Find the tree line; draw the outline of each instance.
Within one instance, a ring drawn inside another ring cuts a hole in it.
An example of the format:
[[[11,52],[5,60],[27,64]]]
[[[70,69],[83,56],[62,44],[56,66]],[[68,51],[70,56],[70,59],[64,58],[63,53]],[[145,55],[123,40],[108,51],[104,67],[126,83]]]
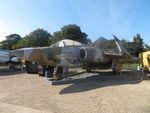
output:
[[[68,24],[70,25],[66,25],[61,28],[60,31],[54,32],[52,35],[47,31],[43,29],[39,28],[33,31],[24,37],[22,37],[18,34],[12,34],[8,35],[4,41],[0,42],[0,48],[3,49],[12,50],[21,48],[32,47],[38,47],[49,46],[63,39],[69,39],[77,41],[85,44],[90,43],[91,43],[91,41],[88,37],[87,39],[88,35],[86,33],[81,31],[80,27],[74,24]],[[144,41],[140,34],[136,34],[133,38],[133,40],[131,41],[124,39],[121,40],[124,46],[131,55],[138,56],[139,53],[148,50],[150,50],[150,46],[144,42]]]
[[[133,38],[133,40],[131,41],[127,41],[129,40],[123,39],[121,40],[123,44],[123,45],[131,55],[138,57],[139,55],[139,53],[149,50],[150,50],[150,46],[146,43],[144,41],[140,34],[136,34]]]
[[[3,49],[12,50],[21,48],[30,47],[39,47],[48,46],[53,44],[63,39],[69,39],[81,42],[82,43],[86,44],[92,41],[86,37],[89,36],[85,33],[81,31],[80,27],[74,24],[68,24],[70,25],[63,26],[60,31],[54,32],[52,35],[47,31],[41,28],[39,28],[33,31],[24,37],[22,37],[18,34],[12,34],[8,35],[4,41],[0,42],[0,48]]]

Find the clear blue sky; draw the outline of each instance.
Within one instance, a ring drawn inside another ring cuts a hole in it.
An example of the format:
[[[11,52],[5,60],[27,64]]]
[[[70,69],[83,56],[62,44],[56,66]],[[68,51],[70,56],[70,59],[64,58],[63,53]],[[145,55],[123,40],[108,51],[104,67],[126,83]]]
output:
[[[150,44],[150,0],[0,0],[0,40],[4,40],[6,35],[13,33],[17,33],[23,36],[27,35],[32,31],[38,28],[43,28],[52,34],[54,32],[59,30],[63,25],[72,24],[76,24],[81,27],[82,31],[87,33],[89,38],[94,42],[98,37],[103,36],[107,38],[112,38],[112,34],[114,34],[120,38],[120,39],[125,38],[131,40],[133,36],[137,33],[141,33],[142,37],[144,41]]]

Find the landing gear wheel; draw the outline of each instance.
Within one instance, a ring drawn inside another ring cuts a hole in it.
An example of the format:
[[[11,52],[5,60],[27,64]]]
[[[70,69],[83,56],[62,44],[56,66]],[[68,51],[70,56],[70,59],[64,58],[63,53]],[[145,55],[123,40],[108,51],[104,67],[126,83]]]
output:
[[[117,73],[117,71],[113,69],[112,70],[113,74],[116,75]]]
[[[44,77],[44,75],[43,74],[39,74],[39,76]]]
[[[45,75],[45,66],[43,66],[39,65],[38,68],[38,75],[42,77],[46,76]]]
[[[112,68],[112,71],[114,75],[117,75],[119,71],[116,70],[116,68]]]
[[[63,71],[63,67],[61,66],[59,66],[55,68],[56,70],[53,77],[53,80],[61,80],[62,79]]]

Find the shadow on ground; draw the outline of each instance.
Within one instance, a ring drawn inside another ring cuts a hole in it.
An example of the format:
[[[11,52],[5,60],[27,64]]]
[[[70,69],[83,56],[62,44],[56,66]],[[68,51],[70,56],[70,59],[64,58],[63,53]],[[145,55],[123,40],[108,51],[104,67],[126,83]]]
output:
[[[141,73],[137,73],[125,72],[121,74],[123,75],[119,75],[113,76],[111,72],[99,72],[101,73],[93,72],[95,73],[91,76],[90,76],[83,78],[74,79],[61,81],[55,82],[52,84],[54,85],[71,84],[71,85],[61,90],[59,93],[62,94],[75,93],[87,91],[95,89],[104,87],[120,85],[131,84],[137,84],[141,82],[142,80],[140,74]],[[150,80],[150,77],[147,79]],[[87,74],[86,72],[85,74]]]
[[[19,74],[26,73],[26,72],[19,69],[20,68],[13,69],[3,68],[5,69],[0,69],[0,76],[9,76]]]

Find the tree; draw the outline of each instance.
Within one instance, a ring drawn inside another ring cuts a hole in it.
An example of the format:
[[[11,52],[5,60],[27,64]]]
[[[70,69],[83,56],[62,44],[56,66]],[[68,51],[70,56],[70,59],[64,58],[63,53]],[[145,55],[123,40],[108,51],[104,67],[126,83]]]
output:
[[[68,24],[70,25],[63,26],[60,31],[56,32],[53,33],[53,37],[50,41],[51,45],[52,44],[63,39],[69,39],[81,42],[81,43],[85,43],[85,44],[89,42],[91,42],[91,40],[87,38],[87,34],[81,31],[80,27],[74,24]]]
[[[17,34],[11,34],[7,36],[6,35],[6,40],[2,41],[1,44],[1,48],[3,49],[12,50],[14,45],[20,40],[21,40],[21,36]]]
[[[134,43],[129,41],[125,39],[122,39],[121,41],[122,43],[124,48],[132,55],[135,55],[133,54],[133,50],[134,46],[133,48],[134,44]]]
[[[61,40],[64,39],[62,35],[61,31],[57,31],[59,32],[54,32],[52,37],[49,41],[49,43],[50,45],[56,43],[56,42]]]
[[[49,33],[43,29],[37,29],[33,31],[28,35],[27,35],[19,41],[18,42],[14,47],[16,49],[28,47],[38,47],[49,46],[49,41],[51,37],[52,37],[50,33]]]
[[[30,47],[29,42],[28,36],[25,36],[25,37],[18,41],[13,47],[13,49],[17,49],[21,48]]]
[[[122,39],[121,41],[124,47],[127,48],[128,46],[128,44],[127,44],[129,41],[125,39]]]
[[[140,55],[138,54],[144,51],[144,44],[143,39],[142,39],[140,34],[135,34],[137,35],[133,37],[133,41],[132,42],[124,39],[122,41],[123,45],[131,55],[138,57]]]
[[[27,36],[25,37],[28,39],[28,43],[30,47],[38,47],[49,46],[49,43],[48,42],[51,37],[52,37],[50,33],[49,33],[43,29],[37,29],[32,32]]]
[[[150,50],[150,46],[148,44],[144,44],[144,51],[146,51]]]
[[[136,34],[136,36],[134,36],[133,41],[134,44],[133,47],[134,52],[133,50],[134,53],[132,53],[136,56],[139,56],[139,52],[140,53],[144,51],[144,44],[143,39],[142,39],[140,34]]]

